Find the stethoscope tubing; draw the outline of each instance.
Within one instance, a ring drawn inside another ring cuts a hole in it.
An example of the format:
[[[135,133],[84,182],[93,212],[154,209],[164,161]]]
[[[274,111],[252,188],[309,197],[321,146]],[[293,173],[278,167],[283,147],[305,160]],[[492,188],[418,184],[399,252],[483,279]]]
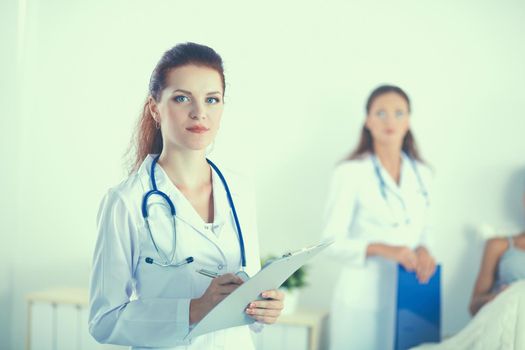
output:
[[[160,155],[157,155],[153,160],[151,164],[150,172],[151,190],[145,193],[141,205],[141,210],[149,236],[153,244],[155,249],[161,258],[164,259],[165,263],[160,263],[151,258],[146,258],[147,263],[165,267],[168,266],[178,267],[193,262],[193,257],[189,257],[177,263],[172,263],[176,249],[176,207],[168,195],[158,189],[155,177],[155,168],[159,159]],[[153,236],[149,222],[149,215],[147,206],[149,198],[154,195],[158,195],[169,205],[170,211],[172,217],[174,230],[173,237],[174,242],[170,259],[159,249]],[[227,182],[224,176],[217,166],[211,161],[211,160],[205,159],[210,166],[218,175],[224,187],[237,231],[239,241],[241,260],[241,266],[243,270],[246,268],[246,263],[245,248],[243,236],[240,223],[235,205]]]

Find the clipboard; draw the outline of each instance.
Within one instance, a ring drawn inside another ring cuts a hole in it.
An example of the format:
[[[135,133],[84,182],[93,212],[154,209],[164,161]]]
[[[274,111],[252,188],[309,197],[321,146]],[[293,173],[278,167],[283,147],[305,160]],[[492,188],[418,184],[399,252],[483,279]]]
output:
[[[250,324],[256,321],[247,315],[246,316],[245,310],[248,304],[253,301],[262,299],[260,293],[266,290],[276,289],[282,285],[282,283],[309,260],[334,242],[332,241],[326,241],[319,244],[301,249],[297,251],[285,254],[280,258],[274,260],[263,268],[256,274],[246,281],[227,297],[218,304],[199,322],[194,326],[184,339],[189,340],[201,335],[222,329]]]

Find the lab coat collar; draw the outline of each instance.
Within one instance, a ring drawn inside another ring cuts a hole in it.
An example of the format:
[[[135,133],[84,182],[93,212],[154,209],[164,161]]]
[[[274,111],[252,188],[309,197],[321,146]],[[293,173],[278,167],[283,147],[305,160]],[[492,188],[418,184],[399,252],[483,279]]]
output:
[[[392,192],[396,195],[401,197],[403,189],[407,184],[412,182],[411,179],[407,179],[408,175],[410,178],[410,173],[412,173],[412,161],[409,157],[405,152],[401,152],[401,159],[400,178],[399,185],[395,182],[391,175],[386,170],[381,163],[378,157],[374,155],[370,156],[376,157],[377,163],[379,166],[379,170],[382,177],[388,190]]]
[[[206,224],[187,199],[178,188],[174,185],[160,165],[155,166],[155,177],[158,189],[168,195],[176,207],[176,217],[193,227],[193,228],[214,242],[220,234],[224,225],[230,216],[230,208],[225,189],[221,181],[216,172],[212,170],[212,182],[214,205],[213,233],[206,229]],[[156,155],[148,155],[139,168],[138,173],[147,192],[151,189],[151,184],[150,173],[152,161]]]

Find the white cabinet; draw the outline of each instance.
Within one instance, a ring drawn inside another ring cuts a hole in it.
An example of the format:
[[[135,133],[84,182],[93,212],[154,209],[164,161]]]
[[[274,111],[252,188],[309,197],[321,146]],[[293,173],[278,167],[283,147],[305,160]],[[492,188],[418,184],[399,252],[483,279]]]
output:
[[[128,348],[114,345],[103,345],[96,342],[88,332],[88,293],[86,289],[64,288],[56,288],[40,292],[32,293],[27,296],[28,308],[28,328],[26,344],[27,350],[120,350]],[[292,314],[282,315],[275,325],[265,325],[261,333],[252,333],[254,338],[257,350],[320,350],[319,343],[320,333],[324,322],[327,316],[327,312],[315,311],[299,311]]]
[[[27,296],[28,308],[28,326],[26,344],[26,350],[108,350],[127,349],[124,347],[98,344],[91,336],[88,331],[88,294],[86,289],[66,288],[56,288],[40,292],[32,293]]]
[[[292,314],[280,316],[277,323],[273,325],[265,325],[263,329],[260,333],[253,333],[253,335],[257,350],[287,350],[291,349],[296,350],[320,350],[320,335],[323,324],[327,316],[327,312],[317,311],[298,311]]]

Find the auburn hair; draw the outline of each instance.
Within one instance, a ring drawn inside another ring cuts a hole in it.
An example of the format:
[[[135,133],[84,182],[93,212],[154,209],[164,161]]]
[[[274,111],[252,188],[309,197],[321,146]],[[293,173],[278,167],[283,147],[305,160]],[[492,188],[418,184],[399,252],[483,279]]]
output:
[[[148,154],[160,154],[163,147],[163,141],[161,131],[157,126],[154,118],[150,111],[149,98],[153,98],[158,103],[161,98],[162,92],[166,86],[167,77],[170,71],[176,68],[187,65],[194,65],[207,67],[216,70],[219,74],[222,80],[223,94],[224,96],[225,86],[224,70],[222,58],[211,48],[204,45],[189,42],[176,45],[164,53],[157,64],[151,75],[149,85],[149,92],[143,106],[142,112],[133,135],[129,151],[131,154],[131,161],[130,172],[136,171]]]

